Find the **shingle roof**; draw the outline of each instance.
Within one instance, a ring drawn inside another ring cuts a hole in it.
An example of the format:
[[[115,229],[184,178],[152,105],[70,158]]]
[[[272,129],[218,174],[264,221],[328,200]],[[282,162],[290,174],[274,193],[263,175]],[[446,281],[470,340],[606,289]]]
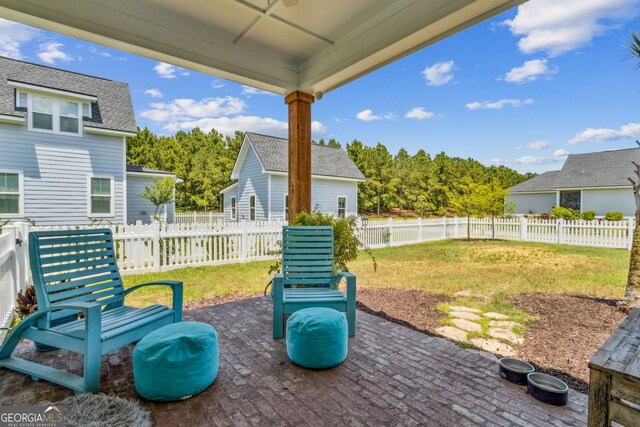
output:
[[[339,148],[312,144],[312,175],[318,175],[363,180],[366,178],[349,157],[345,151]],[[288,140],[281,138],[253,133],[246,133],[266,171],[273,172],[288,172]]]
[[[555,183],[555,188],[609,187],[612,186],[630,186],[628,178],[633,177],[633,169],[632,160],[640,164],[640,148],[627,149],[590,153],[570,155],[565,162],[561,173]]]
[[[0,57],[0,114],[19,116],[25,117],[25,111],[16,110],[14,89],[7,84],[7,80],[11,80],[66,91],[74,92],[97,97],[97,102],[92,103],[92,118],[83,120],[85,125],[93,127],[136,133],[137,127],[128,84],[35,64],[3,57]]]
[[[640,147],[609,151],[569,155],[561,170],[546,172],[511,188],[509,192],[529,192],[552,191],[557,189],[630,186],[628,178],[635,176],[632,160],[640,164]]]
[[[545,172],[535,177],[523,182],[516,185],[509,190],[511,192],[534,192],[553,191],[555,181],[561,171],[557,170],[555,171],[551,171]]]
[[[169,176],[175,175],[171,172],[161,170],[157,170],[144,167],[129,165],[127,163],[126,167],[126,171],[128,172],[145,173],[154,174],[171,175]]]

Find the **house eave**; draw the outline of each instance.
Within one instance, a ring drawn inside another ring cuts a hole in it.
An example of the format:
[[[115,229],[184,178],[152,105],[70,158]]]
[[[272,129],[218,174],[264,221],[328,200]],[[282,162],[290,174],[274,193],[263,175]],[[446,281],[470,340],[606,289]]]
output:
[[[50,87],[12,80],[7,80],[8,86],[30,92],[35,92],[66,97],[82,101],[88,101],[93,102],[97,101],[97,97],[92,95],[86,94],[65,90],[52,88]]]
[[[25,117],[21,116],[8,115],[4,114],[0,114],[0,122],[4,123],[15,124],[24,124],[26,121]]]
[[[219,191],[219,194],[225,194],[237,188],[238,186],[238,182],[236,182],[223,189]]]
[[[364,182],[367,180],[363,179],[346,177],[342,177],[322,175],[312,174],[312,179],[319,179],[339,181],[358,182]],[[276,171],[266,171],[267,174],[275,176],[288,176],[288,172]]]
[[[111,136],[126,137],[134,137],[138,133],[119,130],[103,128],[93,127],[84,125],[84,132],[94,134]]]

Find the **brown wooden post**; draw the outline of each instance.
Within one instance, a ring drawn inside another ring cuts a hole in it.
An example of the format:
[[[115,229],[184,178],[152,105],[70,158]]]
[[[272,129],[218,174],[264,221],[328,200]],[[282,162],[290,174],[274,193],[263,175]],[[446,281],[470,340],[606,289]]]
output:
[[[288,156],[288,190],[289,218],[293,220],[301,211],[311,212],[311,105],[314,101],[314,96],[303,92],[297,91],[285,96],[285,102],[288,106],[289,149]]]

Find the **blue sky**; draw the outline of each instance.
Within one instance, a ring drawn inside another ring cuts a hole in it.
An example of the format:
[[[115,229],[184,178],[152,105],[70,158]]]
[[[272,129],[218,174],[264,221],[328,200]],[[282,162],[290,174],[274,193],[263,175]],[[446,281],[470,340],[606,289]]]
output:
[[[474,158],[486,164],[503,164],[521,171],[539,172],[560,168],[567,154],[633,147],[640,136],[640,70],[634,70],[635,62],[627,60],[624,45],[630,30],[640,31],[640,0],[532,0],[525,4],[396,62],[327,94],[313,105],[314,139],[333,137],[344,144],[357,138],[370,146],[382,141],[393,153],[403,147],[412,154],[421,148],[433,155],[443,150],[450,155]],[[236,129],[286,136],[287,111],[283,98],[221,79],[12,22],[0,20],[0,55],[7,56],[129,83],[138,124],[163,135],[196,126],[231,133]]]

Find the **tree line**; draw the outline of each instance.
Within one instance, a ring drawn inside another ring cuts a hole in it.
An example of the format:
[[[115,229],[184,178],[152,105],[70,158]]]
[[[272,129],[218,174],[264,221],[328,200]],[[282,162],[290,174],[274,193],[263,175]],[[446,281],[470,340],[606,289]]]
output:
[[[470,181],[483,189],[491,188],[504,190],[535,175],[523,174],[504,166],[486,166],[472,158],[451,157],[441,152],[432,157],[422,149],[412,156],[403,148],[394,155],[381,142],[374,146],[367,146],[360,141],[355,140],[345,145],[346,152],[366,177],[366,181],[359,184],[358,208],[360,212],[379,215],[397,209],[401,213],[411,211],[421,216],[463,213],[460,209],[460,197],[464,198]],[[225,136],[214,130],[206,133],[197,128],[188,132],[180,131],[171,136],[159,136],[146,128],[138,130],[137,136],[127,138],[127,164],[172,172],[184,182],[176,184],[176,207],[180,210],[216,211],[221,209],[222,203],[219,191],[231,184],[230,176],[245,134],[237,131],[234,136]],[[342,144],[334,139],[326,140],[320,139],[317,144],[342,148]]]

